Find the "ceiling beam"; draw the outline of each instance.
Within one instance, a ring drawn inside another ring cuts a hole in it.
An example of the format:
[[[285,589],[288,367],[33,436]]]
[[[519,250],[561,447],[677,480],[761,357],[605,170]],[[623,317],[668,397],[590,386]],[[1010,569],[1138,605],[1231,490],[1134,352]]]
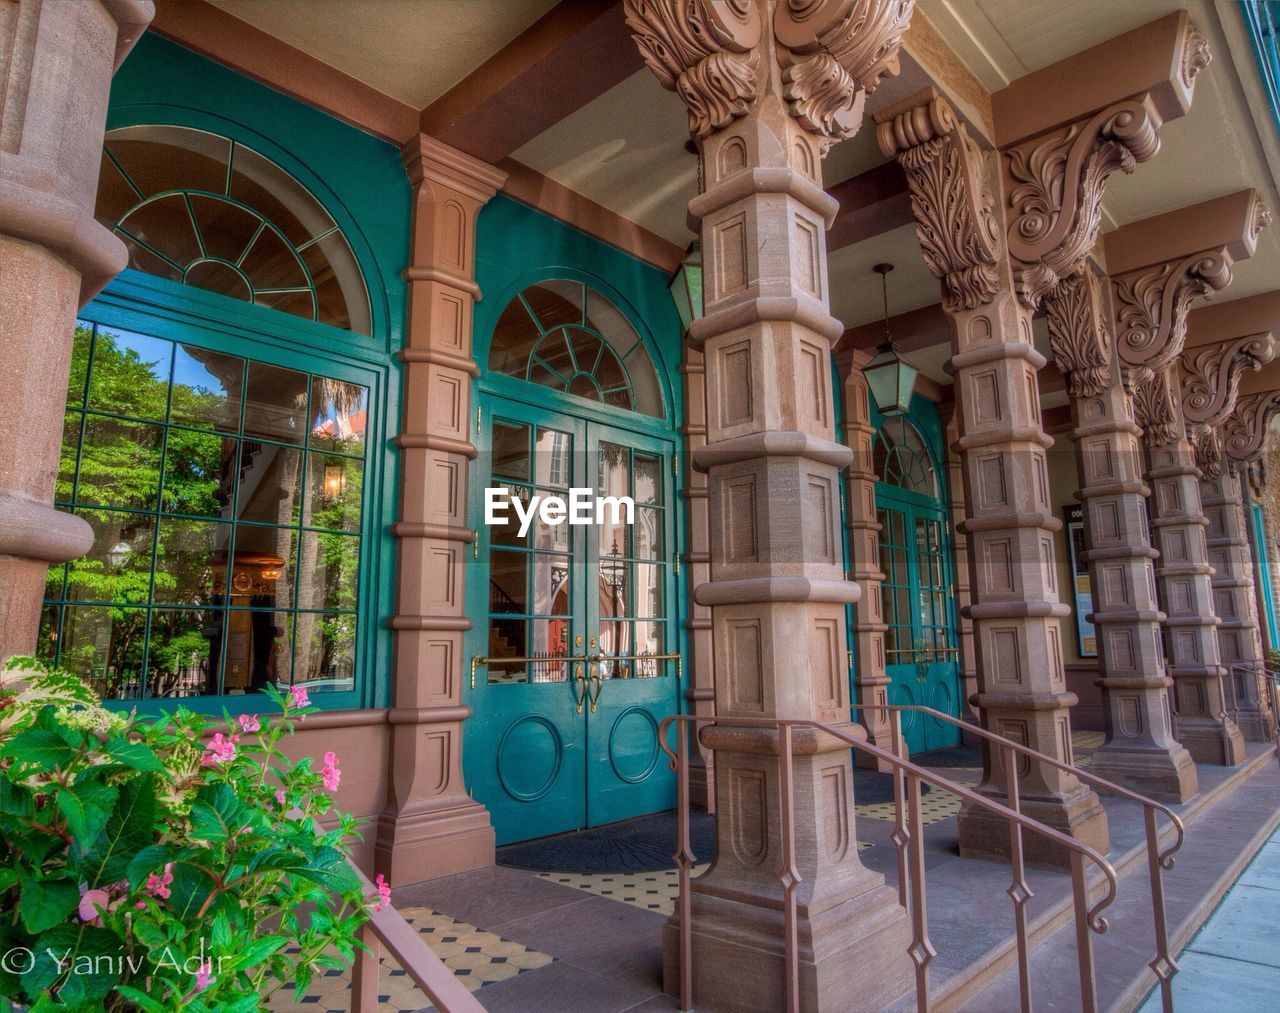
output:
[[[1136,221],[1103,235],[1107,271],[1113,277],[1143,268],[1216,249],[1224,249],[1235,262],[1253,255],[1260,229],[1260,199],[1255,189],[1249,188],[1162,214]]]
[[[621,0],[564,0],[420,113],[420,131],[493,165],[561,120],[643,68],[643,60],[625,24]]]
[[[839,208],[833,225],[827,235],[827,249],[831,252],[914,223],[905,173],[896,160],[889,160],[829,188],[828,193],[839,201]]]
[[[1193,309],[1188,315],[1186,348],[1190,349],[1256,333],[1269,332],[1280,335],[1280,289],[1250,297],[1223,302],[1217,302]]]
[[[888,324],[894,347],[903,354],[951,341],[951,322],[941,305],[937,303],[890,317]],[[885,324],[882,319],[847,329],[836,345],[835,353],[838,361],[842,356],[851,357],[856,352],[872,352],[884,342]]]

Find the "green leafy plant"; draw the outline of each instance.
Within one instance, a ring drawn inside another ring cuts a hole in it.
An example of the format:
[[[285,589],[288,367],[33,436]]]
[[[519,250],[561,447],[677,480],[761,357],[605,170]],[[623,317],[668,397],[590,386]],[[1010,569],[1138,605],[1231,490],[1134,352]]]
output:
[[[293,762],[280,750],[281,741],[312,708],[302,687],[265,692],[277,715],[230,717],[206,740],[206,718],[183,710],[150,722],[106,710],[79,678],[28,659],[13,659],[0,686],[0,948],[0,996],[33,1010],[257,1010],[268,995],[290,983],[300,999],[316,971],[350,965],[369,906],[386,903],[390,890],[379,876],[377,894],[365,898],[361,881],[349,862],[348,845],[358,836],[355,818],[332,810],[331,794],[341,779],[336,755]],[[324,816],[334,829],[322,831],[315,821]]]

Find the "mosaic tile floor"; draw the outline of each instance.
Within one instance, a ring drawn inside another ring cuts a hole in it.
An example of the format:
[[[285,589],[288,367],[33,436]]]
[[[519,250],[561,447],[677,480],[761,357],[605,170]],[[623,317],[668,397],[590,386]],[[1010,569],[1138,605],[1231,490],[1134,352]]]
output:
[[[405,919],[418,930],[428,944],[470,991],[552,963],[554,958],[522,944],[425,908],[407,907],[400,910]],[[317,977],[305,995],[296,1002],[291,988],[281,989],[267,1005],[275,1013],[346,1013],[350,1008],[350,972],[329,970]],[[384,955],[380,965],[379,988],[379,1007],[383,1010],[419,1011],[432,1008],[429,1001],[392,957]]]

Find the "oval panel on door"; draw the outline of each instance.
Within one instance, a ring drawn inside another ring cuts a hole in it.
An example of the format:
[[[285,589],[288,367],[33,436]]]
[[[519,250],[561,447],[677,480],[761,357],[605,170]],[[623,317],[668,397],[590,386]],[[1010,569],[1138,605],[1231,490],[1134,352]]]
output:
[[[912,686],[901,683],[892,687],[891,702],[897,706],[912,706],[918,704]],[[912,731],[915,727],[919,718],[919,713],[915,711],[900,711],[901,726],[904,733]]]
[[[538,715],[526,715],[510,725],[502,736],[496,754],[498,776],[503,789],[516,800],[527,802],[536,801],[550,791],[558,779],[563,758],[563,743],[555,726],[547,719]]]
[[[945,681],[937,681],[933,686],[930,706],[935,710],[948,715],[953,714],[952,705],[953,696],[950,685]],[[935,717],[932,722],[938,729],[949,729],[953,727],[948,723],[940,720]]]
[[[631,783],[639,783],[649,777],[658,762],[659,752],[658,724],[648,710],[640,707],[630,707],[622,712],[614,722],[610,732],[609,747],[610,762],[616,775],[622,780]]]

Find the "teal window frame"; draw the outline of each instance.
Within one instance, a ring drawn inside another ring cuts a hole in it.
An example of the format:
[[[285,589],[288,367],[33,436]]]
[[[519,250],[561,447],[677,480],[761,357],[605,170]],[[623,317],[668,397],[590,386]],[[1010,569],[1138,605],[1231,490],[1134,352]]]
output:
[[[1256,55],[1259,73],[1277,132],[1280,132],[1280,0],[1240,0],[1244,23]]]
[[[386,621],[394,590],[394,543],[382,535],[394,520],[394,459],[391,453],[387,406],[396,403],[400,379],[385,355],[372,351],[346,331],[129,269],[125,271],[78,314],[81,321],[192,345],[254,361],[359,384],[370,391],[366,413],[363,501],[359,532],[361,545],[355,613],[358,617],[353,689],[314,693],[312,701],[325,710],[374,707],[385,700],[389,688],[381,674],[389,670],[391,651]],[[263,697],[250,694],[107,701],[114,708],[137,708],[140,713],[162,713],[178,705],[206,713],[247,713],[262,709]]]
[[[1275,599],[1264,513],[1261,504],[1253,503],[1251,507],[1251,518],[1254,536],[1254,565],[1261,589],[1269,642],[1273,649],[1280,646],[1280,639],[1277,635],[1277,623]]]

